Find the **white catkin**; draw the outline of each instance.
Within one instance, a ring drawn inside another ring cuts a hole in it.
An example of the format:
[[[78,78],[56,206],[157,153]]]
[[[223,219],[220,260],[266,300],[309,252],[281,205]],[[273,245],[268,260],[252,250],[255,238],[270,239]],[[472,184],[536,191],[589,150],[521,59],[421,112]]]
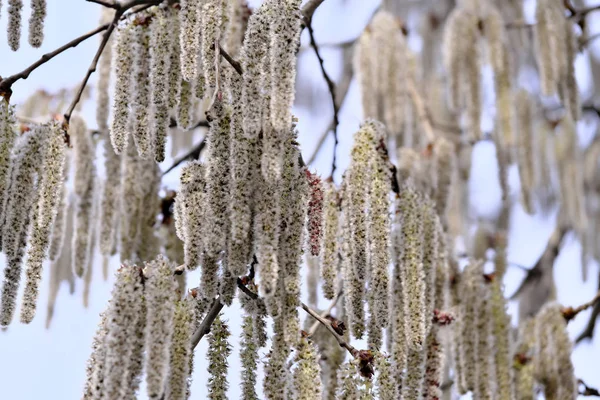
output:
[[[245,400],[260,400],[259,399],[256,393],[256,372],[258,368],[259,347],[254,338],[253,316],[249,314],[243,317],[240,351],[240,357],[242,366],[241,377],[242,381],[241,385],[242,389],[242,399]]]
[[[139,178],[143,173],[144,163],[139,157],[132,142],[126,149],[126,153],[122,157],[122,172],[119,197],[120,207],[120,230],[119,234],[120,238],[120,255],[122,261],[134,259],[134,253],[138,246],[140,235],[140,217],[142,213],[142,205],[144,194],[144,190],[143,185]],[[133,141],[131,136],[128,141]]]
[[[173,339],[171,347],[171,354],[168,383],[167,387],[166,398],[174,400],[186,400],[187,385],[187,381],[190,371],[190,362],[192,351],[190,340],[193,333],[193,321],[196,316],[194,306],[195,299],[188,297],[176,303],[174,321],[174,326]]]
[[[186,268],[193,271],[200,263],[200,257],[203,247],[203,239],[202,232],[205,213],[205,192],[206,188],[205,173],[205,168],[199,161],[192,161],[182,168],[180,190],[175,200],[175,209],[179,210],[176,215],[176,220],[180,227],[181,238],[184,243],[184,255]]]
[[[119,28],[114,50],[115,60],[115,82],[113,106],[113,117],[110,131],[111,141],[116,154],[121,154],[127,145],[129,110],[129,105],[132,97],[134,58],[135,56],[134,47],[133,24],[127,23]]]
[[[144,365],[146,341],[147,308],[145,295],[140,294],[134,297],[135,302],[130,306],[135,314],[135,319],[132,326],[128,327],[127,339],[126,340],[127,352],[126,367],[125,372],[122,378],[121,389],[121,398],[129,399],[135,398],[142,380],[142,373]],[[140,285],[141,282],[136,281],[136,285]]]
[[[10,167],[11,152],[17,137],[16,122],[14,112],[14,107],[10,106],[4,100],[0,100],[0,224],[4,213],[4,205],[9,183],[8,179]],[[2,235],[1,228],[0,228],[0,239]]]
[[[173,322],[175,309],[174,304],[174,298],[176,294],[176,283],[173,277],[173,268],[161,254],[157,259],[147,264],[146,268],[149,276],[145,284],[145,293],[147,304],[147,309],[152,311],[147,313],[146,344],[146,376],[147,394],[150,399],[158,399],[162,395],[167,377],[170,357],[170,349],[173,330]]]
[[[88,131],[85,123],[80,116],[74,116],[71,120],[69,132],[72,140],[75,151],[74,160],[74,168],[75,172],[74,181],[74,191],[77,196],[75,222],[75,233],[73,237],[73,270],[77,276],[82,277],[88,262],[88,247],[90,236],[90,230],[93,225],[91,219],[96,168],[94,163],[95,155],[95,147],[92,137]]]
[[[2,248],[6,256],[6,266],[4,270],[4,278],[2,290],[0,317],[0,325],[8,326],[13,318],[17,294],[21,276],[21,265],[27,243],[27,236],[30,223],[34,218],[32,211],[37,200],[35,182],[36,174],[40,165],[38,158],[45,140],[44,130],[39,127],[35,127],[20,138],[15,147],[11,160],[9,175],[10,186],[7,190],[3,208],[5,212],[1,215],[2,221]]]
[[[44,38],[44,34],[43,30],[44,26],[44,22],[46,15],[46,0],[31,0],[31,15],[29,21],[29,42],[31,46],[35,48],[39,48],[42,44]]]
[[[46,256],[50,240],[51,229],[54,223],[57,213],[64,182],[63,175],[63,168],[65,157],[65,150],[64,131],[56,121],[44,127],[44,134],[49,136],[46,146],[42,170],[43,174],[39,183],[40,201],[37,206],[38,215],[32,227],[26,265],[26,281],[21,312],[21,322],[28,323],[32,321],[35,314],[43,261]]]
[[[8,11],[9,17],[7,29],[7,37],[9,46],[12,51],[16,51],[20,48],[21,30],[21,21],[22,17],[21,13],[23,6],[23,0],[8,0]]]
[[[132,133],[138,153],[143,159],[154,156],[154,139],[151,135],[153,132],[150,126],[150,84],[149,77],[150,55],[150,38],[148,25],[140,24],[133,29],[135,55],[133,72],[134,80],[134,88],[132,102],[132,112],[133,128]]]
[[[181,68],[181,46],[179,38],[180,38],[180,22],[181,10],[177,13],[172,13],[170,17],[169,22],[173,36],[176,38],[171,41],[170,57],[169,80],[169,96],[168,103],[169,109],[172,113],[177,107],[178,96],[180,83],[182,79]],[[194,81],[188,81],[190,84]]]
[[[153,20],[150,30],[150,83],[151,89],[150,94],[151,114],[150,118],[151,124],[151,136],[154,141],[154,146],[155,150],[154,157],[157,162],[162,162],[165,157],[165,150],[166,138],[169,122],[169,114],[168,99],[170,58],[171,38],[168,22],[169,10],[160,8],[157,12]]]
[[[321,400],[322,394],[321,369],[319,363],[319,352],[314,344],[303,338],[299,343],[297,347],[296,360],[296,364],[293,373],[293,383],[295,394],[295,399],[300,400]]]
[[[98,62],[98,73],[96,107],[96,122],[102,134],[108,134],[108,130],[109,104],[110,100],[109,93],[110,78],[114,43],[114,36],[111,35]],[[114,16],[114,10],[107,8],[102,8],[102,11],[100,19],[100,24],[109,23]]]
[[[271,122],[275,130],[284,131],[290,128],[292,121],[291,108],[294,102],[296,69],[296,50],[299,45],[301,26],[301,17],[299,9],[300,1],[296,0],[289,1],[278,1],[274,3],[273,15],[270,20],[270,70],[271,92],[270,110]]]
[[[181,73],[183,79],[191,83],[195,77],[197,72],[197,59],[200,49],[200,42],[201,12],[204,1],[196,0],[182,0],[180,4],[179,19],[180,26],[179,39],[181,51],[180,55]]]
[[[108,332],[107,325],[108,318],[105,312],[100,315],[101,320],[96,331],[92,344],[92,351],[86,365],[86,375],[87,375],[82,398],[84,400],[100,399],[103,388],[102,381],[104,376],[103,372],[106,358],[106,348],[105,344],[107,332]]]
[[[239,52],[243,41],[244,31],[244,10],[245,2],[242,0],[234,0],[226,2],[226,8],[225,12],[227,20],[226,28],[224,34],[224,47],[228,54],[235,58],[237,58]]]
[[[69,195],[68,189],[65,184],[68,179],[70,163],[68,157],[65,157],[62,176],[63,177],[62,190],[59,196],[59,200],[58,209],[54,224],[53,223],[48,256],[49,260],[54,261],[59,257],[65,241],[65,233],[67,222],[68,195]]]
[[[105,256],[112,254],[116,244],[116,232],[118,224],[118,219],[120,215],[119,208],[119,200],[121,177],[121,156],[117,155],[112,147],[108,133],[104,133],[104,147],[105,167],[106,181],[103,190],[101,201],[101,210],[99,246],[101,254]]]
[[[227,359],[231,352],[231,347],[229,343],[229,339],[230,333],[226,321],[222,321],[219,315],[213,323],[208,341],[209,347],[206,356],[209,363],[207,368],[209,373],[208,384],[208,399],[213,400],[226,400],[230,397],[227,396],[228,383],[227,380],[228,366]]]
[[[323,281],[322,291],[325,298],[330,299],[334,298],[337,287],[337,276],[339,245],[338,237],[339,227],[339,198],[334,183],[327,180],[324,184],[324,194],[323,209],[324,219],[323,226],[324,234],[321,251],[321,274]]]
[[[222,0],[208,0],[202,7],[201,40],[201,57],[203,64],[203,69],[205,81],[205,91],[209,92],[217,87],[217,81],[220,77],[217,75],[216,66],[216,53],[215,44],[220,40],[223,9]]]

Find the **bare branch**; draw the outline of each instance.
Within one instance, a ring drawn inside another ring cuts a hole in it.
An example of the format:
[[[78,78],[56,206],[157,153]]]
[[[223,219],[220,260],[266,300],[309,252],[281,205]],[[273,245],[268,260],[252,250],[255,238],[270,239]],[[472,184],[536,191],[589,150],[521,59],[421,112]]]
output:
[[[575,308],[569,307],[565,307],[561,310],[566,321],[568,322],[575,318],[580,312],[584,311],[600,302],[600,290],[594,297],[593,299],[588,302],[581,305]]]
[[[196,347],[203,337],[210,332],[210,328],[212,324],[219,314],[224,306],[217,297],[213,302],[211,308],[196,331],[193,333],[191,340],[191,345],[192,351]]]
[[[576,339],[575,343],[579,343],[587,339],[592,339],[594,334],[595,327],[597,318],[600,313],[600,301],[596,301],[586,327],[580,334]],[[600,280],[599,278],[598,287],[600,291]]]
[[[332,310],[337,304],[339,300],[342,296],[344,291],[340,290],[335,297],[329,306],[325,311],[321,313],[321,318],[325,318],[330,314]],[[319,325],[319,321],[317,319],[310,328],[308,332],[307,332],[309,336],[313,336],[316,331],[317,330]]]
[[[108,8],[119,9],[120,5],[114,2],[116,1],[112,0],[85,0],[88,2],[95,3],[103,6]]]
[[[311,20],[316,10],[324,1],[325,0],[309,0],[302,9],[302,13],[305,19]]]
[[[589,396],[600,397],[600,391],[597,389],[587,386],[587,385],[582,379],[578,379],[578,384],[579,386],[583,386],[584,390],[579,392],[579,395],[584,396]]]
[[[174,163],[161,174],[164,176],[170,172],[175,168],[185,161],[191,159],[198,160],[202,151],[206,145],[206,136],[201,141],[186,154],[182,156],[173,162]]]

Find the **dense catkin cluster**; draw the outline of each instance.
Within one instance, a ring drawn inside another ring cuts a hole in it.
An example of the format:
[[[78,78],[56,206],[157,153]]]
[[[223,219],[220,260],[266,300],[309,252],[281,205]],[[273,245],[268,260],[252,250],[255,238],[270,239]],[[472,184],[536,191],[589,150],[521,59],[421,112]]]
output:
[[[15,143],[17,136],[16,123],[14,113],[14,107],[9,106],[4,100],[0,100],[0,215],[4,216],[4,209],[5,200],[9,183],[8,179],[9,175],[11,160],[11,151]],[[2,235],[0,231],[0,239]],[[0,223],[2,218],[0,217]]]
[[[215,47],[219,42],[221,34],[221,29],[223,13],[223,0],[207,0],[202,7],[201,14],[202,18],[201,23],[201,41],[200,46],[201,58],[203,65],[205,87],[205,91],[208,92],[218,87],[218,79],[220,78],[216,67],[219,63],[220,55]]]

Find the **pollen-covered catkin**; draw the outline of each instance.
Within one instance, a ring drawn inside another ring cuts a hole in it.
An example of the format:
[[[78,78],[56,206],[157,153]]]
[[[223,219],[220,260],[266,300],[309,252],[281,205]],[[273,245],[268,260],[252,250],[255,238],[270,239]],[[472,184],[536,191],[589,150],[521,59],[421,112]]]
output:
[[[200,48],[205,80],[205,91],[209,92],[217,87],[217,83],[220,78],[217,74],[216,66],[218,62],[216,58],[217,53],[215,45],[219,42],[221,34],[221,28],[223,12],[223,0],[207,0],[202,7],[201,40],[201,48]]]
[[[27,243],[27,236],[30,223],[33,218],[32,211],[35,200],[35,180],[38,167],[38,158],[45,141],[44,129],[36,127],[20,137],[15,146],[11,159],[9,174],[10,187],[8,187],[4,201],[4,213],[0,216],[3,220],[2,229],[2,249],[6,256],[6,266],[4,270],[4,277],[1,302],[0,321],[0,326],[8,326],[12,319],[15,309],[16,298],[21,276],[21,264]]]
[[[203,248],[202,225],[205,209],[205,192],[206,188],[205,173],[205,166],[198,161],[192,161],[182,168],[180,190],[175,200],[175,209],[179,210],[176,214],[176,221],[179,221],[181,238],[184,243],[185,264],[187,269],[192,270],[196,269],[200,262],[200,256]]]
[[[515,391],[517,400],[528,400],[534,398],[534,364],[531,359],[534,350],[535,342],[535,320],[531,318],[525,321],[521,321],[519,328],[519,340],[515,352]]]
[[[224,34],[224,47],[228,54],[235,58],[237,58],[239,52],[244,38],[245,22],[244,8],[246,5],[244,0],[234,0],[226,2],[225,11],[227,22],[226,28]]]
[[[300,400],[321,400],[322,394],[321,369],[319,363],[319,354],[315,345],[310,342],[306,338],[302,338],[299,342],[297,347],[297,351],[295,359],[296,363],[293,372],[293,384],[295,391],[295,399]]]
[[[149,399],[158,399],[162,395],[167,378],[173,330],[173,322],[175,309],[174,304],[177,284],[173,278],[173,268],[168,261],[160,254],[156,259],[146,265],[146,272],[148,276],[145,283],[145,295],[148,308],[146,330],[146,365],[145,363],[147,392]]]
[[[6,101],[0,99],[0,224],[3,214],[4,216],[4,204],[9,185],[9,181],[8,178],[10,170],[11,152],[17,138],[16,123],[14,112],[14,107],[9,105]],[[1,226],[0,228],[0,238],[2,237]]]
[[[208,340],[208,350],[206,356],[209,362],[208,367],[209,378],[208,379],[208,399],[213,400],[228,400],[227,394],[228,384],[227,380],[228,366],[227,358],[231,352],[231,347],[229,340],[230,332],[225,320],[224,322],[219,315],[213,323],[211,329]]]
[[[444,65],[447,72],[448,88],[448,93],[447,98],[450,109],[455,110],[462,108],[465,102],[462,97],[463,85],[463,80],[462,76],[464,67],[464,59],[469,51],[469,47],[474,46],[474,43],[469,43],[463,39],[471,22],[470,14],[461,7],[455,7],[448,16],[446,21],[442,48]]]
[[[68,210],[68,199],[69,193],[65,183],[68,181],[70,166],[69,157],[66,157],[63,165],[62,178],[63,180],[61,192],[59,195],[59,200],[58,209],[54,224],[53,223],[48,252],[48,257],[50,261],[56,261],[60,255],[65,241]]]
[[[96,331],[92,344],[92,351],[86,365],[86,381],[84,387],[83,400],[90,400],[103,398],[104,390],[103,382],[104,372],[104,368],[106,360],[106,348],[105,344],[108,331],[108,320],[107,313],[103,312],[100,316],[101,320]]]
[[[296,50],[299,46],[301,27],[301,16],[299,10],[300,0],[291,0],[283,1],[279,0],[273,3],[274,11],[270,21],[270,64],[271,96],[270,107],[271,123],[276,131],[285,131],[289,129],[292,123],[291,107],[294,101],[295,91],[294,87],[296,74]]]
[[[132,112],[133,128],[132,133],[137,150],[141,158],[145,159],[154,155],[154,141],[151,133],[149,113],[150,109],[150,82],[149,77],[150,55],[150,38],[149,31],[152,25],[152,21],[149,28],[147,24],[138,24],[133,29],[133,36],[135,53],[133,73],[134,79],[134,87],[132,103]]]
[[[134,398],[138,391],[141,383],[145,356],[147,312],[146,297],[140,292],[134,299],[136,303],[132,305],[132,309],[137,313],[132,327],[128,328],[127,347],[128,354],[127,367],[123,379],[121,394],[122,398]],[[141,281],[136,281],[136,290],[138,290],[137,285],[141,285]]]
[[[512,347],[510,317],[507,313],[506,308],[506,301],[503,294],[501,277],[498,274],[491,286],[491,307],[494,361],[494,368],[497,385],[495,390],[496,396],[499,400],[510,400],[514,398],[513,391],[513,370],[510,355]]]
[[[423,227],[419,205],[421,200],[411,183],[407,183],[401,190],[398,210],[401,222],[400,235],[401,244],[400,255],[400,260],[403,290],[404,322],[406,339],[409,349],[420,350],[425,340],[426,328],[426,295],[425,274],[423,262]]]
[[[17,51],[20,47],[21,31],[21,21],[22,17],[21,13],[23,6],[23,0],[8,0],[8,12],[9,16],[7,30],[7,37],[9,46],[13,51]]]
[[[213,117],[208,135],[208,147],[207,184],[207,197],[206,234],[205,251],[212,257],[216,257],[222,250],[226,249],[226,240],[229,228],[228,207],[230,171],[230,134],[231,112],[230,107],[217,100],[213,105],[212,113]]]
[[[242,381],[241,385],[242,389],[242,399],[245,400],[260,400],[259,399],[256,393],[256,379],[257,381],[256,371],[258,367],[258,349],[259,347],[254,338],[254,332],[253,319],[252,315],[249,314],[244,316],[242,324],[242,332],[240,356],[242,366],[241,377]]]
[[[425,314],[427,329],[428,332],[431,328],[431,321],[433,317],[435,298],[436,267],[438,260],[438,252],[439,242],[438,231],[436,227],[437,223],[437,216],[435,212],[433,201],[426,197],[421,204],[421,215],[423,226],[423,267],[425,279]]]
[[[391,361],[393,369],[395,375],[402,377],[406,364],[407,344],[405,338],[404,299],[404,289],[402,280],[403,274],[401,271],[403,267],[402,260],[403,243],[400,228],[401,216],[399,212],[399,199],[396,199],[395,204],[394,228],[391,235],[392,243],[392,256],[393,264],[392,281],[390,295],[390,309],[388,339],[388,350],[392,356]],[[397,387],[401,388],[401,377]]]
[[[84,120],[79,116],[74,116],[71,120],[69,133],[71,137],[75,151],[74,158],[74,168],[75,172],[74,181],[74,191],[77,196],[76,204],[75,227],[75,232],[73,238],[73,269],[77,276],[82,277],[88,262],[88,248],[90,237],[90,230],[92,226],[91,217],[96,169],[94,162],[95,156],[95,146],[91,135],[88,131]]]
[[[407,400],[416,400],[420,399],[423,384],[424,372],[425,354],[423,350],[408,347],[407,354],[406,371],[403,377],[401,392],[402,394],[401,398]]]
[[[339,248],[338,243],[339,221],[339,198],[334,182],[327,179],[324,183],[323,218],[323,237],[321,251],[321,276],[323,281],[322,288],[322,292],[326,299],[333,299],[337,288],[338,256]]]
[[[98,126],[98,130],[104,135],[109,133],[108,129],[109,105],[110,100],[109,93],[110,76],[111,72],[113,50],[114,44],[114,36],[111,35],[98,62],[98,78],[97,85],[96,108],[96,122]],[[110,23],[114,15],[114,10],[109,8],[102,8],[100,20],[100,24]]]
[[[112,296],[107,312],[107,332],[105,345],[106,349],[106,362],[104,372],[104,382],[106,393],[106,398],[119,398],[120,393],[124,391],[123,385],[127,385],[123,378],[128,371],[131,354],[134,344],[131,339],[135,339],[136,320],[141,309],[141,300],[144,295],[140,268],[134,265],[123,264],[116,274],[116,281],[112,291]]]
[[[100,208],[101,208],[99,245],[101,254],[105,257],[113,253],[116,246],[116,232],[120,215],[119,208],[119,195],[121,191],[120,185],[121,183],[121,156],[116,154],[112,146],[108,132],[103,134],[106,182],[103,189]]]
[[[40,47],[43,41],[44,37],[44,22],[46,15],[46,0],[31,0],[31,15],[29,21],[29,43],[32,47],[36,48]]]
[[[180,55],[181,75],[183,79],[190,83],[193,82],[197,72],[197,60],[200,49],[200,42],[201,12],[204,1],[192,0],[184,0],[180,2],[179,21],[180,26],[179,39],[181,51]]]
[[[267,9],[270,3],[264,3],[250,16],[240,56],[244,73],[243,75],[242,98],[243,130],[245,135],[250,138],[256,139],[261,131],[262,114],[269,111],[263,110],[262,91],[264,81],[268,79],[267,72],[264,67],[269,56],[269,37],[267,13]]]
[[[170,112],[176,111],[179,92],[179,87],[182,80],[181,65],[181,52],[180,33],[181,29],[180,24],[180,17],[182,10],[176,13],[171,13],[169,20],[170,28],[172,32],[173,38],[171,41],[171,47],[169,52],[170,58],[169,74],[168,105]],[[188,81],[192,86],[193,80]],[[190,91],[192,90],[190,85]]]
[[[194,298],[188,297],[179,301],[175,304],[174,327],[172,343],[170,353],[170,362],[168,383],[167,387],[166,398],[176,400],[186,400],[187,382],[190,370],[190,359],[192,351],[190,340],[193,333],[193,327],[192,323],[195,317]]]
[[[30,235],[26,266],[26,281],[21,312],[21,322],[26,323],[31,322],[35,314],[43,261],[46,256],[50,240],[51,229],[54,223],[57,213],[64,182],[63,175],[63,168],[65,157],[64,131],[57,122],[53,122],[43,128],[44,134],[48,136],[45,151],[43,158],[42,176],[38,177],[40,198],[37,208],[38,215],[34,220]]]
[[[135,55],[134,46],[133,24],[127,21],[119,30],[114,49],[115,61],[115,81],[114,96],[112,114],[113,117],[110,132],[112,145],[116,154],[120,154],[125,149],[129,132],[128,126],[129,112],[129,105],[132,98],[133,77],[134,59]]]
[[[284,326],[284,323],[281,316],[274,318],[274,323],[273,327],[274,333],[270,352],[264,370],[263,391],[267,399],[285,399],[286,387],[289,378],[289,370],[286,365],[287,358],[290,352],[289,346],[285,342],[282,331]]]
[[[320,177],[308,171],[307,172],[308,181],[310,189],[310,198],[308,204],[308,219],[307,224],[308,238],[310,254],[314,256],[318,256],[322,245],[323,237],[323,203],[324,199],[323,194],[323,185]]]
[[[477,387],[477,368],[473,367],[478,365],[477,352],[477,330],[473,328],[477,323],[477,309],[479,302],[480,290],[483,272],[483,261],[477,260],[468,264],[463,273],[461,279],[461,290],[464,296],[460,310],[461,346],[460,351],[461,369],[464,375],[464,381],[466,390],[474,391]],[[486,357],[490,354],[486,353]]]
[[[551,20],[552,14],[549,10],[552,6],[549,0],[543,0],[536,3],[536,10],[535,15],[536,23],[534,26],[534,39],[537,63],[539,70],[541,90],[542,94],[548,96],[554,94],[557,88],[557,81],[559,72],[557,58],[561,56],[556,54],[557,47],[555,29],[557,28],[555,23]]]
[[[357,74],[359,84],[361,91],[361,98],[363,114],[365,118],[377,118],[378,114],[378,104],[379,98],[377,90],[374,86],[376,81],[376,69],[373,61],[376,59],[375,47],[373,44],[373,34],[369,29],[365,29],[362,33],[358,40],[353,60],[354,68]]]
[[[150,118],[150,128],[151,136],[154,141],[154,159],[158,162],[162,162],[165,157],[165,149],[166,139],[169,122],[169,109],[168,105],[169,95],[169,77],[171,40],[169,25],[169,14],[170,10],[167,8],[159,8],[154,17],[150,29],[150,102],[152,112]]]
[[[454,174],[456,167],[456,159],[454,146],[451,142],[441,136],[435,140],[433,148],[437,186],[435,193],[435,205],[438,216],[444,221],[446,220]]]
[[[489,356],[492,351],[492,343],[490,342],[491,334],[492,321],[489,317],[490,313],[490,288],[481,275],[475,277],[476,285],[475,289],[477,298],[476,311],[476,323],[475,327],[477,340],[476,347],[476,364],[467,366],[470,369],[475,369],[477,374],[476,379],[476,386],[473,392],[476,399],[488,400],[492,400],[492,389],[489,382],[493,380],[492,358]]]
[[[338,386],[339,388],[336,399],[343,400],[356,400],[360,399],[359,380],[354,361],[350,361],[342,365],[338,372]]]
[[[387,356],[382,353],[378,352],[375,357],[375,363],[377,371],[375,382],[376,392],[380,400],[394,400],[398,398],[396,381],[396,377],[394,373],[388,356]]]
[[[176,91],[177,94],[176,99],[177,106],[176,111],[176,116],[177,126],[182,129],[187,129],[191,128],[192,122],[193,105],[193,101],[192,84],[187,81],[181,80],[179,85]],[[191,135],[191,132],[187,133]]]

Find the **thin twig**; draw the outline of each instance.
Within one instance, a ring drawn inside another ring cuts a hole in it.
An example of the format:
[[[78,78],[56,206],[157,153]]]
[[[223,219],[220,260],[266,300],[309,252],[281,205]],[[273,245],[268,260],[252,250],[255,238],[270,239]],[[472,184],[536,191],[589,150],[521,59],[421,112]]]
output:
[[[579,343],[586,339],[592,339],[594,334],[595,327],[597,318],[600,313],[600,302],[596,302],[594,306],[586,327],[576,339],[576,343]],[[600,291],[600,278],[598,284],[598,288]]]
[[[321,313],[321,318],[325,318],[330,314],[332,310],[337,304],[339,300],[343,294],[343,290],[340,290],[335,297],[329,306],[325,311]],[[317,330],[319,325],[319,321],[318,320],[313,323],[313,324],[308,331],[308,336],[313,336],[316,331]]]
[[[315,311],[302,302],[301,304],[301,308],[314,318],[326,328],[335,338],[340,346],[344,348],[355,358],[359,356],[359,351],[347,342],[335,331],[331,325],[330,321],[322,317]]]
[[[239,75],[243,75],[243,70],[241,64],[230,56],[219,44],[219,51],[221,55],[236,71]]]
[[[88,2],[95,3],[103,6],[108,8],[119,9],[120,5],[114,2],[116,1],[106,0],[85,0]]]
[[[600,33],[597,33],[588,37],[580,43],[580,51],[593,41],[598,38],[600,38]]]
[[[324,62],[314,36],[314,31],[312,27],[312,19],[305,17],[305,23],[308,30],[311,44],[318,59],[322,74],[327,84],[330,93],[333,110],[333,117],[332,130],[334,138],[333,155],[331,170],[331,175],[333,178],[336,168],[336,153],[338,145],[338,140],[339,112],[339,108],[336,99],[336,89],[333,81],[327,72],[324,66]]]
[[[562,308],[562,312],[565,319],[568,322],[576,317],[580,312],[584,311],[600,302],[600,290],[594,297],[593,299],[588,302],[581,305],[575,308],[569,307]]]
[[[215,319],[216,319],[224,306],[220,301],[218,297],[213,301],[211,308],[203,320],[198,328],[192,336],[191,341],[191,345],[192,351],[196,347],[203,337],[210,332],[210,328]]]
[[[182,156],[173,162],[174,163],[161,174],[164,176],[170,172],[175,168],[185,161],[191,159],[198,160],[202,151],[206,145],[206,137],[204,137],[199,143],[186,154]]]
[[[569,17],[578,21],[583,18],[584,18],[590,13],[594,11],[600,10],[600,5],[595,5],[579,10],[574,14]]]
[[[579,395],[584,396],[589,396],[600,397],[600,391],[597,389],[588,386],[582,379],[578,379],[578,385],[583,386],[583,391],[579,391]]]

